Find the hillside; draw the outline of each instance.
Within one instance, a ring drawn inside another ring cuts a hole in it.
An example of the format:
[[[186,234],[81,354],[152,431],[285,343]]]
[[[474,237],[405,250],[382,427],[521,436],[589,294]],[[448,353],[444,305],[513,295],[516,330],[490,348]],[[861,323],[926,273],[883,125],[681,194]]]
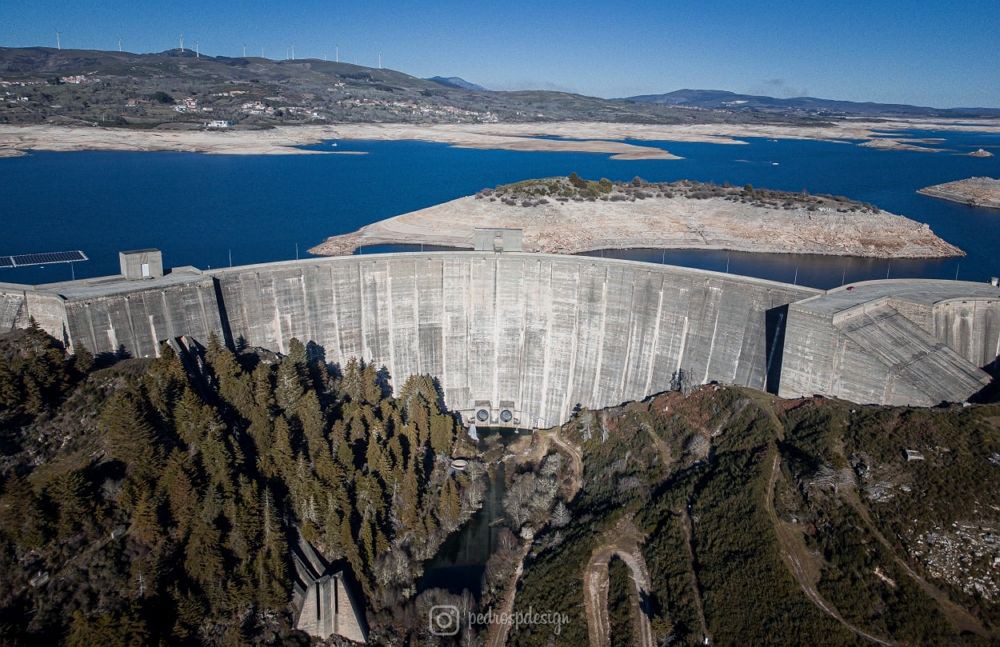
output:
[[[741,94],[727,91],[683,89],[663,94],[641,95],[629,97],[624,100],[635,103],[742,112],[763,112],[790,116],[795,115],[831,118],[848,116],[867,117],[890,117],[979,118],[1000,116],[1000,108],[936,108],[903,104],[891,104],[834,100],[811,97],[779,98],[765,96]]]
[[[467,81],[459,77],[449,77],[435,76],[426,79],[448,87],[478,91],[486,91],[486,88],[477,84]]]
[[[399,382],[394,399],[374,366],[352,362],[333,373],[296,341],[283,358],[260,350],[235,353],[210,340],[207,349],[178,357],[166,344],[156,360],[78,354],[68,359],[57,342],[36,328],[0,335],[0,601],[0,645],[67,644],[74,646],[152,644],[307,644],[308,636],[294,630],[292,549],[301,540],[354,576],[375,636],[395,631],[392,618],[414,612],[408,594],[423,562],[482,502],[481,466],[474,459],[461,474],[449,469],[451,452],[464,451],[455,419],[439,410],[439,394],[427,376]]]
[[[0,48],[0,90],[4,91],[0,123],[19,124],[57,123],[139,127],[199,127],[207,120],[229,120],[248,127],[265,127],[277,124],[350,122],[469,123],[578,121],[675,124],[692,123],[769,123],[788,119],[608,100],[568,93],[545,91],[491,92],[463,82],[420,79],[397,71],[313,59],[275,60],[257,57],[214,57],[176,49],[155,54],[38,48]]]
[[[466,442],[427,378],[404,379],[394,398],[383,391],[389,376],[353,362],[334,373],[309,348],[294,342],[284,358],[256,348],[232,352],[211,341],[205,351],[177,356],[166,345],[159,359],[65,356],[56,341],[31,328],[0,336],[0,642],[4,644],[309,644],[309,637],[293,628],[291,546],[300,536],[356,575],[374,644],[499,644],[586,644],[612,631],[639,644],[761,644],[852,644],[867,641],[921,644],[988,644],[997,640],[1000,623],[1000,406],[980,405],[929,410],[854,405],[820,398],[786,401],[753,390],[706,385],[600,411],[579,409],[567,424],[483,450]],[[508,461],[503,526],[486,567],[480,597],[413,588],[422,562],[482,503],[482,464]],[[462,627],[454,641],[428,635],[427,612],[442,603],[470,611],[535,610],[534,623]],[[463,473],[447,468],[453,454],[470,457]]]
[[[790,644],[994,644],[1000,637],[1000,512],[994,503],[1000,495],[1000,430],[996,406],[923,410],[861,406],[820,399],[785,401],[753,391],[707,385],[687,394],[671,393],[604,411],[584,410],[549,438],[561,455],[581,472],[570,504],[543,532],[533,534],[515,607],[548,611],[562,618],[557,639],[553,625],[528,624],[513,628],[509,645],[586,644],[611,630],[614,644]],[[917,451],[921,460],[907,460],[905,450]]]

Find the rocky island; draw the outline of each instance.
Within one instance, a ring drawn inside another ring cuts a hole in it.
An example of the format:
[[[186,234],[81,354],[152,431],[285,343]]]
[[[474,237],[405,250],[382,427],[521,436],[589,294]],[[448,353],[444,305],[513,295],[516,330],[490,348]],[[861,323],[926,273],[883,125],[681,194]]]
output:
[[[918,190],[920,194],[961,203],[971,206],[1000,209],[1000,179],[985,177],[973,177],[965,179],[931,186]]]
[[[473,247],[473,229],[479,227],[522,228],[525,251],[572,254],[605,249],[653,248],[670,249],[720,249],[751,252],[845,255],[886,258],[924,258],[962,256],[965,252],[936,236],[927,225],[847,198],[693,182],[651,183],[638,178],[626,183],[586,180],[572,174],[568,177],[529,180],[480,191],[476,194],[377,222],[350,233],[333,236],[309,251],[318,255],[345,255],[365,246],[388,244],[420,244],[467,248]]]

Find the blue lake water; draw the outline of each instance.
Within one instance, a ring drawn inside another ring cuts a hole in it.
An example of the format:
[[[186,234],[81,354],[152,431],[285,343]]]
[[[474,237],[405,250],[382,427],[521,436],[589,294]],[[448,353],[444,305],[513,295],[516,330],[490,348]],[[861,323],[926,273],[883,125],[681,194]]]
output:
[[[913,131],[909,136],[944,138],[934,146],[955,151],[939,153],[873,150],[846,143],[751,139],[744,146],[670,142],[634,142],[662,147],[686,159],[621,161],[597,154],[536,153],[459,149],[435,143],[340,141],[335,149],[327,142],[307,149],[366,152],[362,155],[221,156],[181,153],[80,152],[76,153],[39,153],[0,161],[0,254],[82,249],[92,260],[75,265],[76,277],[117,274],[117,250],[149,247],[162,248],[167,266],[220,267],[258,262],[293,259],[330,235],[348,232],[374,221],[472,193],[487,186],[530,178],[578,173],[583,177],[627,180],[637,175],[652,181],[689,179],[846,195],[929,224],[938,235],[968,252],[966,258],[924,261],[852,259],[836,257],[768,255],[718,252],[638,250],[606,254],[713,269],[823,287],[869,278],[920,276],[982,280],[1000,273],[1000,211],[967,207],[915,194],[920,187],[976,175],[1000,177],[1000,134]],[[0,281],[36,283],[70,279],[70,267],[59,265],[40,268],[0,269]],[[964,154],[981,146],[997,156],[977,159]]]

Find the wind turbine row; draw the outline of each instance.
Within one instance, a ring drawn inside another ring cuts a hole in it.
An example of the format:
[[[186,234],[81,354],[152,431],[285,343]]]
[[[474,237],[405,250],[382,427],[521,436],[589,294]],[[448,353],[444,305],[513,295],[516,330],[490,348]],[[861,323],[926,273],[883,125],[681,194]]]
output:
[[[295,60],[295,50],[294,45],[286,47],[286,60]],[[185,52],[185,45],[184,34],[180,33],[178,39],[179,49],[181,53]],[[55,30],[57,50],[61,50],[61,31]],[[378,63],[378,69],[383,69],[382,51],[379,51],[377,55]],[[120,36],[117,40],[117,47],[119,52],[123,52],[123,40]],[[335,48],[335,62],[340,63],[340,55],[339,44]],[[195,41],[195,48],[196,58],[200,58],[200,46],[198,41]],[[247,55],[247,43],[242,43],[242,55],[245,59]],[[265,51],[263,46],[260,47],[260,57],[265,59]],[[354,63],[357,64],[357,57],[355,57]],[[326,55],[323,59],[326,60]]]

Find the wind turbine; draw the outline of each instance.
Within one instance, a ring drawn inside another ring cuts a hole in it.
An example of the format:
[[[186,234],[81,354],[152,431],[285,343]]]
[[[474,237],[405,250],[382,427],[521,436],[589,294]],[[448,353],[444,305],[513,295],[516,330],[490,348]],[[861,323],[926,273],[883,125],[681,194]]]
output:
[[[381,69],[382,69],[382,54],[380,51],[378,54],[378,68]]]
[[[336,62],[339,63],[339,46],[336,46],[335,53],[336,51]]]
[[[195,41],[196,58],[200,58],[199,41]]]
[[[180,52],[184,54],[184,36],[182,32],[179,36],[179,44]]]
[[[118,40],[118,51],[121,52],[123,51],[122,46],[122,38],[119,37]]]
[[[291,48],[291,60],[295,61],[295,54],[294,45],[292,45]]]
[[[61,32],[57,30],[56,33],[57,49],[61,51]]]

